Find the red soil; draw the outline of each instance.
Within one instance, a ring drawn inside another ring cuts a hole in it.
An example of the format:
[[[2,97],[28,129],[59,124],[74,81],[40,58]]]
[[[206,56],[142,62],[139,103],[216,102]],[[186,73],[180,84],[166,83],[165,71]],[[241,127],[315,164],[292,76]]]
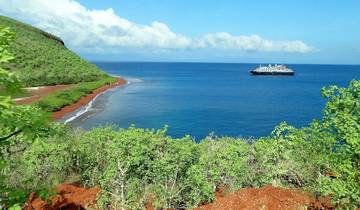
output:
[[[32,88],[25,88],[25,90],[29,92],[31,95],[32,96],[22,98],[18,98],[14,100],[17,104],[30,104],[34,102],[39,100],[40,98],[45,96],[53,92],[65,89],[67,89],[73,86],[74,85],[57,85],[53,86],[36,87]]]
[[[118,78],[118,81],[109,85],[106,85],[99,88],[95,90],[91,93],[83,97],[78,101],[75,103],[64,107],[60,110],[56,112],[53,113],[53,118],[54,120],[58,120],[62,118],[65,114],[70,113],[76,110],[82,106],[86,105],[88,103],[99,94],[106,91],[106,90],[119,86],[126,84],[126,80],[122,79],[123,78]]]
[[[82,106],[85,105],[91,101],[97,95],[109,89],[126,84],[126,80],[122,79],[123,78],[118,78],[117,82],[113,83],[112,84],[103,86],[95,90],[91,93],[81,98],[80,100],[73,104],[64,107],[60,110],[58,111],[53,113],[53,119],[56,120],[60,119],[66,114],[72,112],[76,110]],[[32,88],[26,88],[26,89],[31,95],[32,96],[22,98],[18,98],[14,100],[17,104],[30,104],[49,94],[50,93],[65,89],[67,89],[73,86],[74,85],[57,85],[53,86],[48,86]]]
[[[203,205],[193,210],[288,210],[307,209],[304,207],[308,207],[308,209],[336,209],[331,206],[330,200],[315,200],[309,195],[301,191],[288,189],[280,188],[270,186],[266,186],[261,188],[247,188],[228,194],[224,196],[217,194],[216,199],[213,203]]]
[[[316,200],[306,193],[296,190],[280,188],[270,186],[266,186],[261,188],[245,188],[235,192],[226,194],[220,191],[216,193],[216,200],[212,203],[203,205],[192,210],[295,210],[299,209],[322,210],[332,210],[336,209],[331,204],[331,198],[321,198]],[[35,193],[31,193],[27,202],[23,207],[24,210],[81,210],[89,208],[92,209],[97,209],[96,204],[97,197],[100,189],[97,187],[86,189],[74,184],[61,184],[56,187],[56,195],[50,197],[50,202],[47,202],[37,197]],[[146,210],[153,210],[152,204],[152,198],[146,206]]]
[[[36,197],[36,193],[31,193],[27,202],[23,207],[24,210],[60,210],[58,209],[67,210],[76,210],[85,209],[89,207],[96,207],[97,194],[101,191],[97,187],[86,189],[73,184],[61,184],[56,187],[57,196],[50,196],[50,202],[46,202],[40,198]]]

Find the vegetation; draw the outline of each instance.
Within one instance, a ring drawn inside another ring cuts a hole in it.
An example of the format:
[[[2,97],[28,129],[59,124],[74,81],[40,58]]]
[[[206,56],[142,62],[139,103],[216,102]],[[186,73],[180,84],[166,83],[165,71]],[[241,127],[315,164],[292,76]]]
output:
[[[0,158],[0,194],[6,193],[6,198],[15,201],[23,200],[26,196],[27,192],[21,189],[17,189],[13,188],[9,189],[5,186],[3,170],[6,163],[6,159],[4,159],[4,152],[11,152],[9,149],[15,142],[9,140],[17,136],[21,136],[21,142],[25,144],[30,143],[33,139],[48,135],[51,133],[51,129],[48,125],[47,116],[43,111],[38,108],[30,106],[15,106],[8,94],[4,96],[0,96],[0,147],[1,151]],[[14,74],[5,70],[0,67],[0,89],[9,94],[19,92],[21,86],[18,77]],[[14,35],[9,28],[0,28],[0,65],[10,61],[14,58],[9,51],[9,43],[13,40]],[[2,196],[0,196],[0,208],[3,208],[2,204],[4,203]],[[15,204],[14,209],[18,209]]]
[[[45,114],[39,109],[35,107],[27,106],[15,106],[11,100],[10,96],[0,96],[0,142],[5,141],[9,138],[20,133],[26,133],[29,135],[38,135],[42,132],[44,123],[46,119]],[[18,92],[21,86],[17,76],[14,74],[8,72],[0,67],[0,88],[4,90],[7,93],[13,93]],[[12,55],[9,53],[8,49],[10,41],[14,38],[13,34],[8,28],[0,29],[0,64],[8,62],[13,59]]]
[[[360,205],[359,168],[358,144],[359,138],[359,101],[360,81],[352,81],[348,88],[334,88],[324,89],[323,93],[328,100],[323,119],[314,121],[307,128],[297,129],[282,122],[269,137],[261,138],[249,144],[245,139],[209,137],[197,145],[189,135],[179,139],[173,139],[166,135],[166,128],[159,130],[140,129],[133,127],[117,130],[112,127],[96,128],[91,131],[78,134],[72,133],[62,126],[54,124],[48,136],[29,137],[28,135],[15,136],[5,142],[13,142],[3,146],[4,166],[2,172],[5,189],[20,189],[26,192],[36,191],[41,192],[63,182],[79,182],[85,186],[100,186],[102,190],[98,204],[101,209],[109,205],[113,209],[142,209],[150,199],[157,208],[188,208],[204,202],[212,202],[216,189],[225,186],[231,191],[245,187],[258,187],[270,184],[276,186],[298,188],[320,196],[331,195],[335,204],[339,207],[352,209]],[[10,205],[21,200],[8,200]],[[351,127],[342,121],[351,122]],[[27,142],[23,139],[33,139]]]
[[[118,130],[112,127],[96,128],[89,132],[73,133],[63,125],[47,121],[46,114],[36,106],[17,106],[12,103],[9,96],[0,97],[0,205],[19,209],[29,193],[35,191],[46,198],[56,184],[64,182],[78,182],[85,186],[100,186],[101,192],[98,202],[99,209],[143,209],[149,200],[158,209],[172,208],[177,209],[194,207],[200,203],[211,202],[217,189],[224,187],[230,191],[246,187],[258,187],[270,184],[276,186],[296,188],[313,193],[316,196],[331,196],[337,208],[354,209],[360,205],[360,80],[353,80],[346,89],[333,86],[323,89],[322,93],[327,102],[322,119],[315,120],[306,127],[299,129],[283,123],[276,127],[270,136],[261,138],[251,142],[243,139],[210,136],[196,144],[190,136],[174,139],[166,135],[166,128],[158,130],[141,129],[133,127]],[[61,92],[51,96],[38,103],[45,110],[54,110],[76,97],[99,83],[85,83],[67,95]],[[9,43],[14,37],[8,28],[0,29],[0,63],[8,62],[13,58],[9,52]],[[20,83],[16,75],[0,68],[0,86],[8,92],[19,90]]]
[[[97,81],[80,83],[69,89],[58,91],[50,94],[44,97],[37,102],[36,103],[37,106],[46,111],[51,112],[57,111],[61,109],[61,108],[65,106],[73,103],[77,101],[82,97],[92,92],[93,90],[108,84],[116,82],[117,79],[112,77],[103,77],[102,79]]]
[[[323,94],[328,100],[323,119],[313,121],[307,128],[297,129],[282,122],[269,136],[249,143],[245,140],[228,137],[209,137],[197,144],[189,135],[179,139],[174,139],[166,135],[166,128],[159,130],[140,129],[133,127],[117,130],[112,127],[96,128],[89,132],[75,134],[58,125],[55,133],[50,137],[39,137],[31,144],[22,145],[20,136],[11,139],[17,144],[9,147],[10,151],[17,151],[19,147],[26,149],[16,153],[3,153],[6,163],[3,171],[3,175],[7,188],[23,189],[27,192],[42,190],[66,181],[77,181],[88,187],[100,186],[102,190],[99,202],[100,209],[110,205],[114,209],[142,209],[150,199],[157,208],[188,208],[204,202],[212,202],[216,189],[225,186],[231,191],[245,187],[258,187],[270,184],[276,186],[296,188],[311,192],[318,196],[331,195],[335,204],[339,207],[352,209],[360,205],[359,166],[359,135],[360,131],[359,106],[360,81],[353,80],[347,88],[331,87],[323,90]]]
[[[21,23],[8,17],[0,16],[0,27],[9,27],[17,34],[14,40],[9,46],[9,50],[14,56],[16,58],[6,64],[2,64],[4,68],[18,75],[23,86],[35,86],[61,84],[68,84],[84,82],[95,81],[106,75],[94,65],[87,62],[66,48],[62,40],[48,33],[26,24]]]

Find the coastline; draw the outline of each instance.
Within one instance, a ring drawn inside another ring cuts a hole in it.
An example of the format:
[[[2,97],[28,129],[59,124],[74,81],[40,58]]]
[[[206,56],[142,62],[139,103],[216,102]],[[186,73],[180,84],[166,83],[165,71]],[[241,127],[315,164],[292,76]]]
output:
[[[106,85],[94,90],[93,92],[81,98],[81,99],[74,103],[66,106],[62,108],[58,111],[52,113],[52,116],[53,120],[59,120],[63,118],[66,114],[76,111],[76,110],[92,101],[95,98],[100,94],[110,89],[127,84],[127,82],[126,80],[122,78],[118,78],[117,82],[109,85]]]

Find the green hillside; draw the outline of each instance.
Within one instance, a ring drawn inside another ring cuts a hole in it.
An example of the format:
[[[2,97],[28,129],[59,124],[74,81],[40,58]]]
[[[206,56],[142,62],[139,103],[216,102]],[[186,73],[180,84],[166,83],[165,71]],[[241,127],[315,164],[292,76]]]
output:
[[[98,80],[106,75],[94,65],[89,63],[74,53],[67,49],[64,43],[60,38],[36,28],[4,16],[0,16],[0,28],[9,26],[16,35],[14,42],[10,46],[10,51],[15,57],[15,59],[3,66],[6,70],[14,71],[18,73],[24,86],[35,86],[61,84],[67,84],[92,81]]]

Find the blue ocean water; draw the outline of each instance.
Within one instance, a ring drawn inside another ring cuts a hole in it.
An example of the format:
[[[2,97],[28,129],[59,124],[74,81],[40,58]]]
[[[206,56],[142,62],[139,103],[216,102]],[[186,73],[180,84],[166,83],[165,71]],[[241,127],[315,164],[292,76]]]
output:
[[[274,127],[283,121],[297,127],[306,126],[312,119],[321,117],[321,111],[325,104],[325,100],[321,97],[320,90],[323,86],[333,85],[346,86],[353,79],[360,79],[360,66],[350,65],[287,65],[296,71],[296,75],[292,77],[280,76],[251,76],[247,71],[257,67],[257,64],[192,63],[161,63],[111,62],[105,63],[99,62],[95,64],[108,73],[125,77],[131,83],[124,87],[117,88],[98,97],[91,113],[74,121],[73,125],[87,130],[99,125],[114,124],[125,128],[134,123],[137,127],[152,128],[161,128],[165,125],[169,125],[168,134],[174,137],[179,137],[188,134],[199,140],[205,137],[212,132],[218,136],[232,136],[257,137],[270,134]]]

